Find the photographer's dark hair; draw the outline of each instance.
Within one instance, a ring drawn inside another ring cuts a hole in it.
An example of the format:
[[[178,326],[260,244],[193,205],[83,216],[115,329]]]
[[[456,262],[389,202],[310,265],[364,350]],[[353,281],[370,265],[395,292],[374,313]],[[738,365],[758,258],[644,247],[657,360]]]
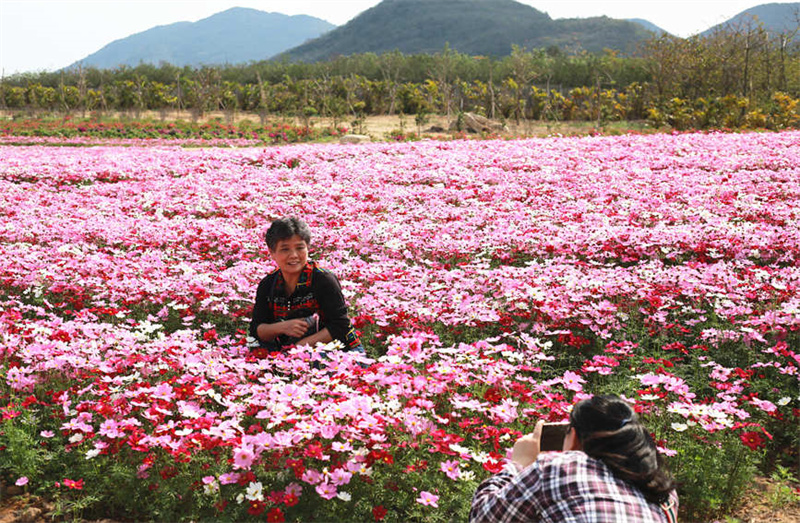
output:
[[[274,251],[279,241],[288,239],[296,235],[303,239],[306,243],[310,245],[311,234],[308,225],[301,219],[294,217],[288,217],[275,220],[271,224],[265,235],[265,240],[269,249]]]
[[[616,476],[636,486],[649,502],[664,503],[676,485],[666,469],[649,432],[642,424],[636,414],[626,402],[616,396],[602,395],[578,403],[574,406],[570,415],[570,424],[575,430],[584,452],[588,455],[605,463]]]

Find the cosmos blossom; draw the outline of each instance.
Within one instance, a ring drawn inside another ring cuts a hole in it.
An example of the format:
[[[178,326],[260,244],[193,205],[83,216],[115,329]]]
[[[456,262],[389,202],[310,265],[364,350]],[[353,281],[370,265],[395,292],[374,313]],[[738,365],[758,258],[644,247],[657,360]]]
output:
[[[438,507],[438,502],[439,496],[438,496],[426,491],[422,491],[416,501],[421,504],[427,506]]]

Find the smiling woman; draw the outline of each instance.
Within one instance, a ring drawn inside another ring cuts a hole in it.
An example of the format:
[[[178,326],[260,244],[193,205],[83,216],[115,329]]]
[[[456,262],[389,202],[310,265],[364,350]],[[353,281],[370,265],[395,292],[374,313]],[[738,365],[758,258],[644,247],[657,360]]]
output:
[[[256,339],[258,347],[263,349],[282,350],[291,345],[311,345],[339,340],[347,350],[363,351],[363,347],[351,324],[338,280],[334,274],[319,267],[308,259],[308,250],[311,235],[307,223],[297,218],[292,217],[273,221],[265,236],[271,257],[279,268],[263,278],[258,287],[249,334]]]

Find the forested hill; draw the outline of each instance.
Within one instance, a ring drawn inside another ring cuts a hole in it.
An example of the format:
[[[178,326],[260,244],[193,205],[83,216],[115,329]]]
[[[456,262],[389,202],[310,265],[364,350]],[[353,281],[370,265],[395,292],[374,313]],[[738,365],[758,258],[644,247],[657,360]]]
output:
[[[135,66],[142,62],[156,65],[164,61],[177,66],[189,65],[239,63],[264,60],[322,34],[337,26],[320,19],[305,15],[291,16],[245,8],[232,8],[196,22],[182,22],[153,28],[110,43],[98,51],[75,63],[71,67],[81,64],[85,67],[112,68],[122,65]]]
[[[283,56],[295,61],[315,62],[335,56],[371,52],[379,53],[396,49],[404,53],[434,53],[442,50],[446,43],[459,52],[472,55],[503,56],[510,54],[513,44],[529,48],[556,46],[570,50],[583,49],[597,53],[606,48],[628,50],[651,34],[638,23],[601,17],[578,19],[552,20],[547,14],[512,0],[385,0],[342,26],[316,39],[288,51]]]
[[[631,18],[627,21],[637,23],[642,26],[646,29],[656,34],[656,35],[669,34],[666,30],[649,21],[643,19],[637,18]]]
[[[783,33],[796,31],[800,22],[800,1],[791,3],[769,3],[753,7],[741,12],[732,18],[705,31],[700,35],[707,36],[718,30],[725,29],[737,30],[755,26],[760,23],[766,31],[773,33]]]

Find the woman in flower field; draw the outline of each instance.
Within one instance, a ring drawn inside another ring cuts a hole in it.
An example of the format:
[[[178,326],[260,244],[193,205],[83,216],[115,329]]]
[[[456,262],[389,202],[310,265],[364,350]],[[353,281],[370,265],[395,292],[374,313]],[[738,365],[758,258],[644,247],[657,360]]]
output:
[[[347,314],[347,309],[337,277],[307,258],[311,235],[308,225],[301,219],[291,217],[275,220],[270,226],[265,237],[271,257],[279,267],[262,279],[258,285],[249,334],[258,341],[258,348],[272,350],[281,350],[291,345],[311,345],[339,340],[347,350],[363,352],[363,348]]]
[[[472,503],[470,522],[532,521],[555,522],[595,521],[600,522],[675,522],[677,513],[677,496],[674,482],[665,470],[652,438],[628,404],[616,396],[596,396],[576,404],[570,414],[569,429],[563,443],[563,453],[539,453],[543,421],[538,422],[533,433],[522,437],[514,445],[511,460],[503,471],[487,479],[478,487]]]

